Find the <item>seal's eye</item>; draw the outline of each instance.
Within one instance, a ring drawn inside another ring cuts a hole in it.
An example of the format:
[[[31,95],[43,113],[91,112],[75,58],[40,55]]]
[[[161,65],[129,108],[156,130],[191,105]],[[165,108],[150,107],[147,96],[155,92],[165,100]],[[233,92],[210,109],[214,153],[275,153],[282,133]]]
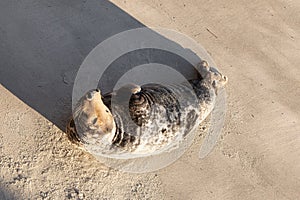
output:
[[[98,89],[94,90],[97,92],[100,92],[100,90]]]
[[[97,122],[97,117],[93,119],[92,122],[94,124],[98,123]]]

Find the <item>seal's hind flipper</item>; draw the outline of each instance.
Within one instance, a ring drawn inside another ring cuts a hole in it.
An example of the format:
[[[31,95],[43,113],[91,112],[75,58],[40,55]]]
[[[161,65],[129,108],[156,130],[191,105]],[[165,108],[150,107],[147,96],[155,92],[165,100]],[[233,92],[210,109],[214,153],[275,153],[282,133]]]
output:
[[[218,90],[226,85],[228,81],[228,78],[219,72],[216,68],[210,67],[207,61],[203,60],[196,66],[197,68],[197,70],[199,70],[204,79],[208,84],[209,85],[213,86],[214,89],[216,94],[217,94]]]

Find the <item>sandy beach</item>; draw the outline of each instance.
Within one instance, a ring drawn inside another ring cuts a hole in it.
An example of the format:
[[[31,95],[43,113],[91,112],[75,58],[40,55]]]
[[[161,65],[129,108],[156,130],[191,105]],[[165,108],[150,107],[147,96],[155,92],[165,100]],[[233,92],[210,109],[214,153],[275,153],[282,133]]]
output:
[[[300,4],[298,0],[285,1],[281,0],[241,1],[165,0],[136,0],[132,1],[112,0],[110,4],[103,0],[103,11],[120,10],[136,21],[148,27],[160,27],[172,29],[189,36],[205,48],[216,63],[220,71],[230,78],[226,87],[227,103],[225,124],[220,139],[211,153],[203,159],[199,159],[198,155],[205,133],[200,127],[193,144],[180,159],[167,167],[151,173],[139,174],[126,173],[106,167],[90,155],[69,142],[63,130],[64,121],[60,122],[55,113],[57,109],[65,106],[63,93],[58,101],[54,102],[50,93],[43,93],[43,87],[50,88],[63,84],[62,90],[71,91],[72,85],[68,78],[62,80],[59,74],[54,84],[38,79],[44,73],[37,71],[33,76],[37,77],[37,93],[44,95],[46,100],[39,103],[39,95],[30,97],[21,87],[30,87],[25,79],[19,82],[16,77],[27,74],[21,71],[12,75],[16,65],[26,69],[39,62],[23,62],[14,57],[45,60],[54,53],[50,48],[32,54],[20,50],[30,38],[26,37],[27,25],[23,26],[24,37],[0,15],[0,186],[0,199],[105,199],[109,200],[138,199],[155,199],[178,200],[182,199],[205,200],[300,199],[300,81]],[[56,37],[65,41],[65,48],[74,45],[79,48],[69,54],[78,55],[76,64],[80,64],[89,52],[101,39],[96,39],[94,44],[91,39],[69,39],[62,34]],[[60,66],[69,66],[68,70],[62,72],[62,76],[74,77],[77,72],[71,69],[72,62],[66,51],[59,59],[65,59],[65,63],[56,62]],[[70,21],[59,25],[71,28],[70,35],[82,34],[96,38],[96,34],[77,29]],[[98,7],[76,0],[74,3],[78,12],[96,11]],[[45,29],[44,38],[35,38],[37,42],[33,49],[42,46],[38,41],[51,39],[51,34]],[[15,18],[28,8],[25,7],[16,8]],[[42,5],[50,9],[55,3],[43,1]],[[67,120],[70,113],[61,112],[61,118]],[[63,7],[61,11],[42,11],[47,15],[63,11]],[[60,18],[53,17],[53,21],[49,22],[52,27]],[[123,14],[109,17],[117,21]],[[44,105],[48,100],[54,103],[48,107]],[[108,25],[98,26],[99,32]],[[1,11],[3,16],[10,14]],[[65,3],[66,8],[73,5]],[[1,2],[0,7],[4,6],[5,2]],[[88,27],[89,23],[81,22]]]

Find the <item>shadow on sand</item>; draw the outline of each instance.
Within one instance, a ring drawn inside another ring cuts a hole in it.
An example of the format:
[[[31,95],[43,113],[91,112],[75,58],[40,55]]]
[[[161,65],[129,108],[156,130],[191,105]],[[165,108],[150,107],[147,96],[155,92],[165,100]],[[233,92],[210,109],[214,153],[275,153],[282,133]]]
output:
[[[0,199],[3,200],[17,200],[18,198],[2,187],[1,186],[0,184]]]
[[[25,1],[9,0],[1,0],[0,5],[0,83],[20,99],[52,122],[61,129],[64,130],[67,119],[71,116],[71,105],[73,84],[78,70],[81,64],[90,51],[101,42],[114,34],[127,30],[145,26],[132,17],[108,1],[101,0],[75,0],[71,1],[67,0],[44,0],[40,1],[32,0]],[[157,52],[155,58],[165,64],[183,67],[191,67],[188,63],[177,57],[166,52]],[[117,73],[119,77],[125,72],[118,68],[119,65],[125,66],[130,63],[130,67],[125,70],[128,70],[138,64],[143,64],[144,56],[138,56],[142,62],[131,63],[132,59],[121,58],[115,61],[111,70],[106,73],[107,77],[115,77],[112,73]],[[108,92],[116,80],[102,78],[103,85]]]

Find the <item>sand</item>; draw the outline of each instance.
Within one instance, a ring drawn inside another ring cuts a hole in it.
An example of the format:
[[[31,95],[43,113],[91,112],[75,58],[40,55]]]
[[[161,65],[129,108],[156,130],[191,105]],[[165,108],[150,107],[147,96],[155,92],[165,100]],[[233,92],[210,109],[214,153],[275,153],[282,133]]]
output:
[[[187,35],[205,47],[223,73],[230,78],[226,89],[227,95],[227,109],[225,125],[221,137],[213,151],[203,159],[198,159],[199,147],[203,141],[205,131],[199,132],[192,147],[178,160],[168,167],[155,172],[144,174],[131,174],[109,169],[100,163],[91,156],[70,143],[54,118],[48,117],[26,101],[22,95],[17,97],[15,92],[4,83],[6,79],[1,76],[0,97],[0,199],[196,199],[300,199],[300,108],[299,104],[300,90],[300,58],[300,5],[297,0],[291,1],[270,0],[258,1],[236,1],[226,2],[212,1],[146,0],[124,1],[112,0],[114,4],[137,20],[147,26],[171,28]],[[8,66],[3,66],[8,62],[1,62],[0,73]],[[6,31],[0,27],[0,32]]]

